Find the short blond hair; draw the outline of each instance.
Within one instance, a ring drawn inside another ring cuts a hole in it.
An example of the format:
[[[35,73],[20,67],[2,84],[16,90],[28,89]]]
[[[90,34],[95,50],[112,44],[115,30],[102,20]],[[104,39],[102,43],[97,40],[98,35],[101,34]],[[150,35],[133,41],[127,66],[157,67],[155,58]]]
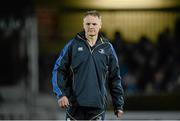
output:
[[[95,10],[90,10],[92,11],[87,11],[84,16],[85,19],[86,16],[90,16],[88,15],[97,17],[100,19],[101,19],[101,16],[99,12]]]

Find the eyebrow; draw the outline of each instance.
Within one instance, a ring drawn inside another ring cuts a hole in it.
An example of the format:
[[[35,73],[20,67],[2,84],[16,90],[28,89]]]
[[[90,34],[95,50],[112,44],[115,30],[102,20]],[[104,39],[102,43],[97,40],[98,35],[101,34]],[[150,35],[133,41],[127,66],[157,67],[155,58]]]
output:
[[[91,25],[89,24],[96,25],[97,25],[97,23],[86,23],[86,25]]]

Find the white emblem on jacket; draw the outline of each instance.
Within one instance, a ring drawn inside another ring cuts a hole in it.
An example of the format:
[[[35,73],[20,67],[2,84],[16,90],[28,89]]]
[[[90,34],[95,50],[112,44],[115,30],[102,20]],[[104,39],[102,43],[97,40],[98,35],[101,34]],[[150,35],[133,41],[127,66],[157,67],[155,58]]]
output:
[[[104,49],[99,49],[98,52],[102,54],[106,54],[105,53]]]
[[[78,47],[78,51],[83,51],[83,47]]]

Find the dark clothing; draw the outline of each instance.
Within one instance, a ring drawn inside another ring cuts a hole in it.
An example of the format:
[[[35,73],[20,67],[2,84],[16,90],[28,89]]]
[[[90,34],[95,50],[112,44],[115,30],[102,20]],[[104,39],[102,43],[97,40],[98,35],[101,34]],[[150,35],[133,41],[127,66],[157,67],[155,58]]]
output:
[[[97,108],[87,107],[69,107],[66,111],[66,120],[70,119],[71,120],[104,120],[105,116],[105,111],[101,109]]]
[[[55,64],[53,71],[52,81],[53,89],[57,96],[58,99],[63,96],[67,96],[72,106],[76,105],[77,106],[91,107],[103,109],[105,108],[107,92],[106,90],[106,86],[108,83],[113,103],[115,110],[121,109],[122,111],[124,102],[123,99],[123,89],[121,85],[121,81],[120,72],[118,61],[115,51],[110,43],[107,39],[100,35],[98,36],[98,40],[93,48],[91,48],[84,36],[84,31],[76,35],[63,49],[60,54],[60,55]]]

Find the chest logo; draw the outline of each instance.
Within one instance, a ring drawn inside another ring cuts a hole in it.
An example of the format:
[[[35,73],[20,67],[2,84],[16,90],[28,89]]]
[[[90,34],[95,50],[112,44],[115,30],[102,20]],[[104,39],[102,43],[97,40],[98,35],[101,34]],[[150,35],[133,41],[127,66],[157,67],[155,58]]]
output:
[[[78,47],[78,51],[83,51],[83,47]]]
[[[104,49],[100,49],[97,51],[101,54],[105,54],[105,53]]]

